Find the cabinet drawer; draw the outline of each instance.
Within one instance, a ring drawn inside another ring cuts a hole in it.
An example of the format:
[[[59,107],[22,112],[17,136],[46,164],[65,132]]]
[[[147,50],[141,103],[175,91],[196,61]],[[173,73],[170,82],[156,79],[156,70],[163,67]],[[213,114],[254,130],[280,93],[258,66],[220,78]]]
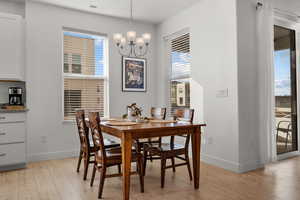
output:
[[[14,144],[0,145],[0,166],[11,165],[16,164],[25,163],[26,159],[25,158],[25,143],[16,143],[18,144]]]
[[[13,122],[21,122],[25,121],[25,113],[0,113],[0,123]]]
[[[17,123],[6,123],[0,124],[0,144],[9,143],[20,142],[24,142],[25,140],[25,123],[21,122]]]

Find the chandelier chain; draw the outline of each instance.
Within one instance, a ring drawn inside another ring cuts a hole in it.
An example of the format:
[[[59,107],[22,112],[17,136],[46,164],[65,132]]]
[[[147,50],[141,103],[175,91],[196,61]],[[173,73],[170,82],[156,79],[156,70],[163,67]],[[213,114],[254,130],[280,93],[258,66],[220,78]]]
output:
[[[133,21],[133,0],[130,0],[130,20]]]

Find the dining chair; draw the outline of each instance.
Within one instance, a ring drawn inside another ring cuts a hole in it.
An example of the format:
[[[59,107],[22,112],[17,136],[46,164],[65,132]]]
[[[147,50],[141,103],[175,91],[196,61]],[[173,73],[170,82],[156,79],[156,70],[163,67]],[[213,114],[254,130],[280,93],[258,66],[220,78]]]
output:
[[[81,165],[82,158],[84,161],[84,171],[83,180],[86,180],[88,171],[88,165],[95,162],[91,159],[94,157],[96,149],[93,143],[90,139],[89,134],[89,129],[86,123],[85,118],[85,111],[83,110],[76,110],[76,121],[80,143],[80,150],[79,157],[77,165],[77,171],[78,173]],[[120,146],[119,144],[111,140],[107,139],[105,139],[104,143],[106,148],[108,148]]]
[[[276,128],[276,142],[279,143],[283,138],[283,136],[280,136],[279,132],[285,133],[285,150],[288,150],[288,146],[289,136],[291,136],[292,132],[292,125],[291,121],[283,120],[281,121],[279,121]]]
[[[178,136],[185,138],[185,144],[183,145],[175,143],[175,136],[171,136],[170,143],[161,143],[160,146],[156,144],[152,145],[145,143],[143,147],[144,153],[143,151],[144,160],[143,167],[145,172],[146,168],[147,158],[148,154],[153,155],[159,156],[161,160],[161,188],[165,187],[164,186],[165,180],[165,169],[172,168],[174,173],[176,167],[183,166],[187,165],[188,172],[191,181],[192,179],[192,175],[189,157],[189,149],[190,137],[190,133],[185,132]],[[174,118],[177,122],[175,123],[193,123],[194,111],[193,109],[177,109],[174,114]],[[172,163],[170,166],[166,166],[166,160],[171,158]],[[178,159],[185,162],[181,163],[175,164],[175,159]]]
[[[141,139],[136,141],[136,143],[137,147],[136,147],[138,152],[141,152],[143,149],[143,145],[146,143],[150,145],[153,144],[157,144],[160,146],[162,139],[161,137],[157,137],[155,138]],[[165,120],[166,116],[166,108],[154,107],[152,107],[150,111],[151,119],[161,120]],[[147,160],[150,160],[151,162],[155,159],[161,159],[158,157],[152,157],[154,156],[150,154],[147,156]]]
[[[90,185],[93,186],[96,171],[99,171],[100,175],[100,181],[99,185],[98,198],[102,198],[103,189],[105,178],[109,178],[113,177],[122,176],[122,174],[120,171],[116,174],[106,174],[107,168],[114,166],[120,166],[122,163],[122,151],[120,147],[106,148],[104,146],[104,142],[102,133],[100,125],[100,118],[98,112],[89,112],[89,121],[93,139],[95,146],[98,149],[95,153],[95,158],[93,171]],[[137,162],[137,168],[136,172],[131,172],[138,174],[140,178],[140,182],[141,192],[144,193],[144,186],[143,165],[142,161],[143,157],[139,152],[132,150],[132,162]]]

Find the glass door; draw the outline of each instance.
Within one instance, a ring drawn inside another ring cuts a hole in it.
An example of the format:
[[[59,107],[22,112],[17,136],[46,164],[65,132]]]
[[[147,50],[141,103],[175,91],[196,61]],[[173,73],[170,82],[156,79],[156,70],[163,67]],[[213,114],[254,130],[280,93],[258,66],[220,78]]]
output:
[[[299,150],[298,149],[297,116],[297,93],[296,56],[296,45],[295,36],[296,32],[293,30],[278,26],[274,26],[274,62],[275,88],[275,105],[276,127],[276,138],[277,154],[282,154]]]

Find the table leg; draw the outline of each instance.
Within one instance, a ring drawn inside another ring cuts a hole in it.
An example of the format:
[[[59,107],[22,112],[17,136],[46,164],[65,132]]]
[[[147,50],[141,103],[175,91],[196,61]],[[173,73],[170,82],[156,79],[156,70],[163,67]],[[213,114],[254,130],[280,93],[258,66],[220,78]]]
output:
[[[194,184],[194,188],[197,189],[199,188],[200,170],[200,156],[201,138],[201,129],[199,128],[195,128],[194,132],[192,135],[192,148],[193,162],[193,166]]]
[[[132,138],[130,133],[123,133],[122,138],[122,142],[121,140],[122,146],[122,157],[123,175],[123,200],[129,200],[130,186],[130,181],[131,163],[131,156],[132,142]]]

